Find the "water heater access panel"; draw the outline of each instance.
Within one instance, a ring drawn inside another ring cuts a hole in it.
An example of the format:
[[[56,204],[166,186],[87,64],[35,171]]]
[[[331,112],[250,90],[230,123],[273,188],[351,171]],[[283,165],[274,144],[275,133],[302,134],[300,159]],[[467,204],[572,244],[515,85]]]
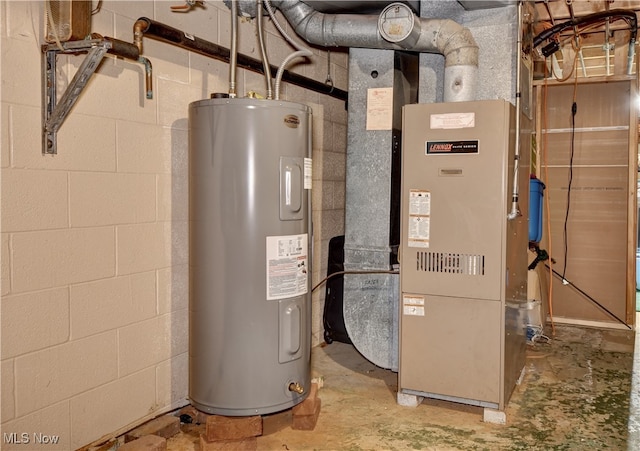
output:
[[[526,265],[527,227],[526,214],[510,222],[507,217],[511,203],[515,132],[515,113],[512,104],[502,100],[409,105],[403,108],[403,134],[401,260],[400,390],[406,393],[502,409],[512,390],[524,362],[525,332],[518,322],[518,308],[526,298]],[[527,166],[523,163],[520,176],[523,196],[526,198]]]

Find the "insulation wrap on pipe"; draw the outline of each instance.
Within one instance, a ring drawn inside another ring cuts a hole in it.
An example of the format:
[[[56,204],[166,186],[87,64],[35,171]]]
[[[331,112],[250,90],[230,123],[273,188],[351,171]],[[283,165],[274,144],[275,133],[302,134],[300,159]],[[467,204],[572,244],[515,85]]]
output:
[[[111,48],[108,53],[114,54],[123,58],[129,59],[135,61],[137,61],[140,56],[140,53],[138,49],[135,45],[115,38],[109,37],[103,37],[103,39],[111,43]]]

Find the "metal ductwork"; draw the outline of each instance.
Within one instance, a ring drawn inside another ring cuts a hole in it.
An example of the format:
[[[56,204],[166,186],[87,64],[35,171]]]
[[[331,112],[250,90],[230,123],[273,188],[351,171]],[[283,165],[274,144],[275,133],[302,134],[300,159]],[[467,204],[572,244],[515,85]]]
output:
[[[458,0],[420,0],[418,17],[413,1],[358,1],[272,0],[272,5],[280,10],[290,25],[303,40],[319,46],[349,48],[349,91],[347,139],[344,269],[352,273],[344,276],[344,323],[352,343],[363,356],[376,365],[397,371],[399,362],[399,276],[389,271],[396,264],[399,227],[395,215],[399,201],[399,169],[401,137],[401,110],[403,105],[414,103],[456,102],[494,98],[504,98],[512,101],[516,65],[519,60],[514,56],[505,64],[506,55],[516,55],[516,5],[491,10],[470,8]],[[368,95],[373,90],[391,88],[393,93],[392,129],[366,129]],[[509,0],[490,0],[482,3],[484,9]],[[479,47],[493,49],[479,55]]]
[[[477,82],[478,46],[468,29],[449,19],[418,18],[406,4],[396,3],[388,6],[381,15],[341,14],[326,14],[318,11],[299,0],[276,0],[271,3],[280,10],[297,33],[309,43],[326,47],[341,47],[398,50],[441,54],[445,57],[444,102],[474,100]],[[397,17],[386,17],[394,22],[394,28],[401,28],[400,34],[405,38],[392,42],[384,39],[379,29],[385,20],[384,13],[393,7],[398,8]]]
[[[420,8],[420,0],[361,0],[301,0],[305,3],[308,4],[318,11],[325,13],[331,13],[335,14],[344,13],[373,14],[379,14],[384,8],[390,4],[399,2],[410,6],[413,11],[419,12]]]

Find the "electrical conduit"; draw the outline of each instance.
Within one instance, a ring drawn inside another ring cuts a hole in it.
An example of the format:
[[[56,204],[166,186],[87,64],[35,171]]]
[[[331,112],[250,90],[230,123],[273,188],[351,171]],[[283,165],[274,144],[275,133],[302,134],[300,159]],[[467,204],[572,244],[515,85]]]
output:
[[[308,49],[304,47],[291,38],[281,26],[277,20],[270,1],[269,0],[265,0],[264,3],[269,15],[271,18],[274,24],[283,37],[296,49],[296,51],[288,55],[279,66],[276,76],[275,83],[275,99],[279,101],[280,87],[282,76],[287,65],[294,59],[300,57],[308,57],[312,56],[312,52]]]

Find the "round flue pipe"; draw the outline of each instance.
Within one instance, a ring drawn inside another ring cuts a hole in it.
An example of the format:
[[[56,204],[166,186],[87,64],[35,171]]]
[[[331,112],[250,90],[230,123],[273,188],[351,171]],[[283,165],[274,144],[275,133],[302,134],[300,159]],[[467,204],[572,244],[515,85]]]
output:
[[[417,18],[420,33],[416,43],[410,46],[385,41],[378,30],[379,16],[373,15],[345,14],[325,14],[298,0],[271,0],[272,4],[280,10],[298,34],[309,43],[326,47],[348,47],[397,50],[442,54],[445,59],[444,102],[474,100],[477,86],[478,56],[478,46],[469,30],[451,19],[439,19]]]

